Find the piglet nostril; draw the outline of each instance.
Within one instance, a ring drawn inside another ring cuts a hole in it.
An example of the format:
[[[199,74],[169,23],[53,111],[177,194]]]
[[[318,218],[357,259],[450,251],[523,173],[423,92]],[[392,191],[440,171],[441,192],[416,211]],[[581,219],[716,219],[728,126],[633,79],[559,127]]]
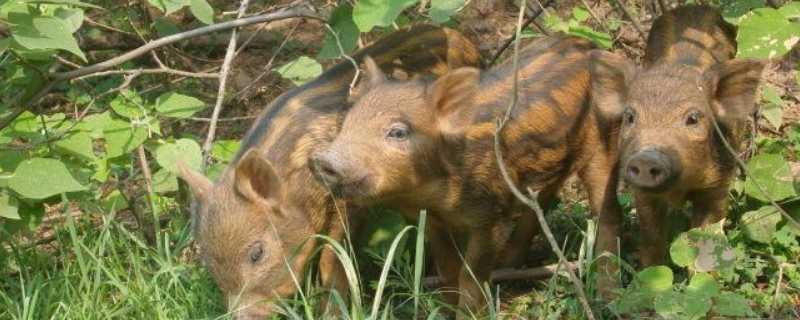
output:
[[[659,176],[662,172],[662,171],[657,168],[651,168],[649,171],[650,175],[655,178]]]
[[[639,168],[636,166],[631,166],[629,169],[630,173],[634,176],[638,176],[640,172]]]

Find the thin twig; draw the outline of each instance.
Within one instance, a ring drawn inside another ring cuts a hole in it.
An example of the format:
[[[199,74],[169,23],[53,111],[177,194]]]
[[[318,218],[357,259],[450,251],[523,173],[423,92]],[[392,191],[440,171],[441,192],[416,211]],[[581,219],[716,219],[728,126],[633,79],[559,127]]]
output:
[[[296,23],[292,28],[286,36],[275,52],[270,58],[264,68],[264,71],[256,77],[253,81],[238,92],[237,92],[235,96],[239,102],[243,101],[247,99],[254,85],[262,78],[272,71],[272,66],[276,58],[291,38],[294,33],[300,24]]]
[[[218,120],[224,104],[225,92],[229,71],[236,52],[237,36],[238,28],[234,28],[231,32],[229,43],[219,74],[219,83],[217,97],[212,114],[207,137],[203,146],[203,152],[202,172],[205,172],[207,166],[210,160],[210,153],[215,136]],[[249,6],[249,0],[242,0],[241,4],[238,10],[237,20],[243,16]]]
[[[773,302],[771,309],[770,315],[770,319],[775,319],[778,304],[781,291],[781,287],[783,280],[784,264],[779,261],[777,261],[779,269],[778,278],[776,282],[776,287]]]
[[[518,24],[513,59],[512,97],[504,116],[499,122],[494,135],[494,148],[496,160],[502,176],[505,182],[516,197],[535,212],[541,228],[549,242],[552,250],[557,254],[559,261],[565,265],[570,280],[574,286],[587,318],[591,320],[596,319],[584,291],[581,280],[576,276],[573,265],[567,260],[554,237],[544,217],[544,213],[538,202],[538,192],[534,192],[529,189],[530,197],[527,196],[520,191],[512,180],[506,167],[500,147],[502,133],[511,118],[518,101],[519,81],[518,59],[520,43],[519,38],[521,34],[522,26],[522,17],[524,10],[524,4],[522,4]]]
[[[620,8],[623,12],[623,13],[627,18],[632,23],[634,27],[641,36],[646,39],[647,38],[647,34],[645,33],[643,28],[640,22],[625,5],[620,1],[622,0],[614,0],[614,1]]]
[[[800,224],[791,216],[778,204],[749,170],[744,162],[739,158],[737,153],[723,133],[715,117],[710,117],[714,126],[716,133],[722,141],[727,150],[734,159],[749,181],[751,181],[764,196],[772,206],[779,210],[784,218],[796,227],[800,229]]]
[[[153,194],[152,182],[152,178],[145,152],[144,148],[141,144],[137,149],[137,152],[139,160],[139,164],[141,168],[145,184],[146,189],[149,195]]]
[[[216,120],[219,122],[232,122],[241,121],[252,120],[258,117],[256,116],[240,116],[242,117],[220,118]],[[210,118],[195,117],[191,117],[193,118],[189,118],[189,120],[200,122],[210,122],[214,120]]]
[[[239,19],[207,26],[175,34],[152,41],[138,48],[116,57],[94,65],[67,72],[55,73],[47,75],[50,81],[31,98],[20,105],[8,116],[0,121],[0,129],[7,127],[17,117],[43,97],[50,93],[58,83],[74,79],[94,73],[105,71],[126,62],[145,54],[155,49],[174,43],[212,33],[231,29],[253,24],[285,19],[302,17],[323,20],[320,16],[304,5],[301,5],[273,13]]]
[[[101,77],[111,75],[124,74],[122,75],[141,74],[170,74],[190,78],[216,78],[220,75],[216,73],[199,73],[191,72],[164,67],[160,68],[146,69],[111,70],[110,70],[89,74],[77,79],[84,79],[94,77]]]
[[[506,41],[501,47],[495,54],[489,62],[488,66],[492,66],[499,58],[502,54],[511,44],[518,36],[515,34],[510,37]],[[547,0],[547,2],[540,6],[539,10],[531,14],[528,20],[522,24],[521,29],[527,28],[544,10],[548,6],[556,0]],[[523,8],[527,6],[523,3],[521,5]]]
[[[493,283],[518,280],[537,279],[550,277],[556,275],[562,264],[556,262],[556,264],[524,269],[505,269],[495,270],[491,273],[490,280]],[[427,277],[422,280],[422,285],[430,287],[435,287],[442,284],[442,278],[437,276],[433,276],[431,277]],[[573,268],[577,267],[576,263],[568,262]]]

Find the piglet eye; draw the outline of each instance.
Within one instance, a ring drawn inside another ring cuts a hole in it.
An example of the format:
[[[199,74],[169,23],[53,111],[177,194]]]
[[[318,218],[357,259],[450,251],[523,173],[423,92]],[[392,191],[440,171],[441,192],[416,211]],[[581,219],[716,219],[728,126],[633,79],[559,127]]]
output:
[[[390,138],[398,140],[403,140],[407,138],[409,131],[408,127],[407,126],[403,124],[404,125],[393,125],[390,129],[387,135]]]
[[[698,112],[694,111],[696,112],[690,112],[687,116],[685,122],[687,126],[696,126],[699,122],[701,116]]]
[[[631,110],[630,109],[626,109],[623,114],[623,125],[625,126],[629,126],[635,123],[636,119],[635,113]]]
[[[248,257],[251,263],[255,264],[256,263],[262,258],[263,254],[263,247],[261,243],[257,243],[253,245],[249,249],[248,253]]]

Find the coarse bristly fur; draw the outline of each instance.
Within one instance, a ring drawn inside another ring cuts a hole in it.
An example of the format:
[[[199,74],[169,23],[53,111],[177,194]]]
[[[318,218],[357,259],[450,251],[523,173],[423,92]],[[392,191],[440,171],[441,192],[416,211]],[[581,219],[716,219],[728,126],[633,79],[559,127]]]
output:
[[[713,120],[717,122],[728,140],[737,148],[741,145],[746,118],[754,109],[754,99],[765,62],[745,59],[733,59],[736,52],[735,28],[726,22],[716,9],[700,5],[689,5],[666,12],[655,21],[648,39],[644,67],[640,69],[626,59],[607,52],[593,52],[593,90],[598,106],[606,116],[622,120],[619,143],[621,170],[632,186],[641,229],[640,248],[640,267],[664,264],[670,210],[680,208],[686,200],[693,204],[692,226],[697,227],[717,222],[725,217],[729,200],[728,191],[736,172],[735,160],[716,133]],[[653,184],[636,182],[640,171],[632,162],[646,154],[658,165],[652,174],[658,177]]]
[[[512,97],[513,63],[508,62],[484,72],[473,68],[456,69],[440,77],[402,81],[384,80],[379,70],[368,68],[368,77],[372,79],[370,89],[354,98],[358,100],[345,118],[342,130],[329,148],[313,156],[313,162],[325,170],[318,171],[318,180],[329,183],[334,193],[357,203],[383,203],[393,205],[410,217],[415,217],[421,209],[427,209],[429,218],[426,234],[431,243],[437,271],[445,286],[462,289],[462,293],[447,293],[444,300],[480,313],[486,306],[485,294],[480,290],[495,266],[515,264],[524,257],[537,224],[533,215],[511,193],[500,174],[494,151],[494,134],[498,120],[504,115]],[[620,208],[616,198],[615,123],[606,122],[590,102],[589,53],[594,47],[589,41],[563,36],[555,36],[534,41],[519,53],[519,100],[511,121],[503,132],[501,149],[515,185],[540,191],[543,204],[550,203],[566,178],[577,172],[587,184],[592,210],[602,216],[619,217]],[[513,233],[507,237],[504,227],[515,216],[521,216]],[[500,257],[505,246],[508,250]]]
[[[263,318],[275,311],[275,300],[290,297],[297,289],[290,272],[303,280],[302,272],[317,245],[310,237],[315,234],[324,233],[341,243],[348,225],[354,235],[365,210],[342,201],[334,202],[326,188],[315,182],[307,164],[309,155],[317,149],[326,147],[339,130],[342,119],[350,105],[347,100],[350,84],[355,74],[352,64],[346,60],[333,67],[311,82],[283,94],[268,105],[245,137],[236,158],[216,183],[183,166],[181,175],[191,187],[199,205],[195,219],[196,233],[202,256],[229,303],[231,312],[239,319]],[[475,46],[457,31],[426,25],[419,25],[390,34],[351,56],[359,62],[367,55],[373,56],[384,71],[412,76],[424,74],[441,74],[453,68],[468,66],[480,66],[481,58]],[[323,287],[336,289],[343,297],[347,298],[347,281],[332,249],[322,249],[319,265],[319,277]]]

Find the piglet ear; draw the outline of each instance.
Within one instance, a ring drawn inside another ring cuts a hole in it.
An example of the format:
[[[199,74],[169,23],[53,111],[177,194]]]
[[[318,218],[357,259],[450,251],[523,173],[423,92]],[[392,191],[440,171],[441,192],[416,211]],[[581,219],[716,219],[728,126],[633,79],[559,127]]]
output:
[[[440,120],[448,118],[454,114],[460,109],[472,105],[474,101],[478,88],[480,72],[477,68],[466,67],[454,70],[443,75],[431,85],[428,91],[428,100],[436,107],[436,115]]]
[[[637,71],[637,67],[629,60],[612,53],[599,50],[593,50],[590,54],[590,68],[592,88],[592,95],[596,105],[604,116],[610,119],[617,119],[621,117],[625,107],[625,99],[627,85],[633,78]]]
[[[704,73],[705,88],[709,93],[714,101],[712,104],[712,109],[718,119],[729,120],[739,120],[744,119],[753,112],[755,105],[754,99],[761,80],[761,75],[765,65],[764,61],[751,59],[736,59],[726,61],[714,68]]]
[[[273,167],[265,157],[257,149],[249,149],[242,157],[236,165],[235,170],[234,184],[237,192],[249,200],[255,203],[268,202],[276,201],[280,196],[280,182],[276,172]]]
[[[385,82],[387,78],[386,76],[377,64],[370,56],[365,56],[364,61],[363,76],[361,80],[351,92],[348,98],[349,102],[354,102],[364,95],[367,92]]]
[[[201,201],[203,201],[205,196],[209,190],[213,187],[213,182],[206,177],[202,174],[188,167],[182,160],[178,160],[178,166],[180,173],[181,178],[188,184],[196,198]]]

